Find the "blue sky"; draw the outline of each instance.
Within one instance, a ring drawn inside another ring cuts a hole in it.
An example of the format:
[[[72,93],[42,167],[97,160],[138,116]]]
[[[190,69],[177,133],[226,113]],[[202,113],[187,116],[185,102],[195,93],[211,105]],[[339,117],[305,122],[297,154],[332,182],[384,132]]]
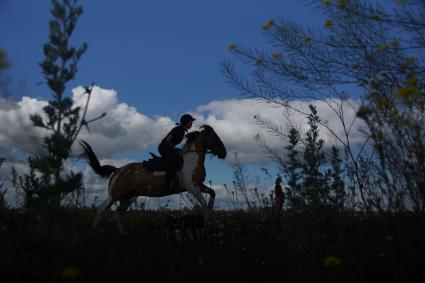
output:
[[[72,41],[75,46],[88,42],[88,50],[82,57],[76,79],[69,84],[68,93],[71,94],[71,89],[94,82],[102,89],[113,90],[117,93],[118,103],[124,103],[154,120],[158,117],[167,117],[175,122],[183,113],[196,111],[198,107],[216,101],[235,99],[242,99],[237,90],[228,85],[225,78],[220,72],[220,64],[225,60],[230,59],[237,62],[228,51],[229,44],[234,43],[240,46],[263,48],[268,45],[262,36],[262,25],[271,19],[283,19],[293,21],[309,27],[323,26],[323,18],[308,5],[309,1],[289,0],[200,1],[191,0],[177,1],[92,0],[78,2],[84,6],[84,14],[80,17]],[[14,89],[19,89],[14,95],[15,100],[19,101],[23,95],[39,99],[49,99],[50,93],[46,86],[38,83],[43,80],[38,63],[43,59],[42,46],[48,39],[48,22],[50,17],[50,0],[0,0],[0,48],[7,52],[11,65],[9,75],[13,81]],[[231,182],[231,168],[222,161],[212,160],[207,162],[208,178],[220,184]],[[143,150],[129,146],[121,152],[116,152],[108,158],[124,158],[140,160],[146,157],[146,151],[156,151],[156,144],[153,143]],[[249,171],[256,175],[262,175],[259,171]],[[18,82],[23,82],[23,87],[17,87]],[[264,164],[257,164],[253,169],[257,169]]]
[[[315,12],[302,1],[289,0],[207,1],[186,0],[182,1],[114,1],[110,0],[92,1],[79,1],[84,7],[85,11],[79,21],[73,38],[75,45],[86,41],[89,47],[80,64],[77,77],[69,86],[87,85],[94,81],[103,88],[116,90],[119,94],[119,99],[150,115],[169,115],[176,119],[184,112],[214,100],[233,98],[238,98],[239,93],[228,85],[219,70],[219,64],[224,60],[229,58],[227,47],[231,42],[246,46],[264,46],[264,41],[261,35],[261,25],[272,18],[283,18],[311,26],[319,22]],[[42,78],[38,63],[43,59],[42,44],[47,42],[50,1],[46,0],[39,1],[3,0],[0,22],[1,47],[7,51],[12,65],[11,73],[15,80],[25,80],[27,95],[37,97],[49,97],[49,91],[43,86],[35,86]]]

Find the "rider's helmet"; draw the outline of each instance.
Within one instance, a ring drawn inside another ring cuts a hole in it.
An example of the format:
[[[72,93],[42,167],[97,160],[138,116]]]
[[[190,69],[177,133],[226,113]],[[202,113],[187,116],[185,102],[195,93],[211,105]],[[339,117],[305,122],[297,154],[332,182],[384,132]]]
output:
[[[185,114],[181,116],[180,120],[180,124],[184,124],[190,121],[194,121],[197,119],[194,119],[191,115],[187,114]]]

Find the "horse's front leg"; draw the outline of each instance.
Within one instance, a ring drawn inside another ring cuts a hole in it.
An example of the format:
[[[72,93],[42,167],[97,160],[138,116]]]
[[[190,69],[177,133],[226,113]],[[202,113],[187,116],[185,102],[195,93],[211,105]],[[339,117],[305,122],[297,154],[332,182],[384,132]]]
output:
[[[214,207],[215,197],[216,196],[215,191],[208,187],[203,184],[201,184],[200,188],[202,193],[206,193],[209,194],[209,198],[207,206],[209,210],[213,210]]]
[[[201,206],[205,219],[207,219],[209,215],[208,216],[209,212],[208,205],[205,199],[202,194],[201,189],[202,185],[198,185],[198,184],[193,183],[187,186],[186,186],[188,190],[195,198]]]

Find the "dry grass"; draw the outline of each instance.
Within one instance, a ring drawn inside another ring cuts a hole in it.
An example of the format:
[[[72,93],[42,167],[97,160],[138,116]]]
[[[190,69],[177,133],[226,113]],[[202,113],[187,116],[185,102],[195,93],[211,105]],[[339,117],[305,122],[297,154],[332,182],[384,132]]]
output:
[[[165,239],[166,216],[180,212],[166,211],[128,212],[123,218],[125,227],[130,233],[126,236],[119,235],[111,216],[106,216],[95,233],[89,235],[90,225],[95,213],[90,210],[79,209],[56,212],[54,217],[37,217],[33,214],[24,214],[11,210],[3,211],[0,220],[0,262],[0,273],[6,282],[112,282],[174,281],[197,282],[365,282],[400,282],[409,279],[418,282],[424,279],[423,263],[425,231],[424,218],[412,216],[394,216],[390,217],[297,215],[284,214],[279,218],[267,212],[215,212],[205,230],[204,236],[199,241]]]

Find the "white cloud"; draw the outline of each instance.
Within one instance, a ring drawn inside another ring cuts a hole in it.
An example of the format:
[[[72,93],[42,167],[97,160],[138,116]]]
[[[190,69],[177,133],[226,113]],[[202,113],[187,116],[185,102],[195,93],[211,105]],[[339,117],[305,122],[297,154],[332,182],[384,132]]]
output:
[[[107,90],[96,87],[93,90],[88,112],[89,113],[88,120],[97,117],[103,113],[108,113],[105,117],[89,125],[91,133],[88,133],[86,129],[82,129],[80,137],[87,140],[89,143],[98,145],[96,153],[103,157],[110,157],[115,154],[120,153],[128,149],[144,149],[152,144],[158,144],[163,136],[171,129],[174,123],[169,117],[157,117],[151,118],[138,112],[135,107],[131,107],[124,103],[119,103],[117,99],[117,93],[112,90]],[[40,153],[42,149],[42,138],[47,132],[40,128],[34,128],[29,118],[30,114],[38,113],[42,113],[42,108],[48,103],[45,101],[27,97],[23,97],[20,102],[14,103],[1,98],[0,103],[0,154],[9,155],[13,151],[20,150],[30,154]],[[85,105],[87,95],[84,92],[82,87],[78,87],[73,90],[73,99],[76,104],[80,106]]]
[[[261,134],[264,138],[268,145],[278,148],[283,148],[287,141],[272,135],[256,123],[254,116],[259,116],[270,120],[284,128],[288,125],[285,113],[287,113],[283,107],[274,103],[268,103],[255,99],[233,99],[231,100],[214,101],[206,105],[199,106],[197,109],[197,125],[204,123],[211,125],[222,139],[226,146],[229,153],[233,152],[237,152],[241,161],[245,163],[263,163],[269,161],[259,146],[255,138],[257,134]],[[296,101],[290,104],[295,108],[300,109],[309,114],[308,104],[314,104],[322,121],[327,121],[328,126],[340,137],[344,137],[344,131],[341,122],[337,119],[337,115],[332,111],[329,105],[336,107],[341,101],[336,100],[332,101]],[[355,112],[358,106],[357,101],[348,101],[344,103],[342,108],[345,114],[345,122],[348,126],[355,116]],[[353,125],[350,137],[351,143],[358,143],[365,139],[359,129],[365,126],[358,118]],[[302,131],[307,129],[306,117],[298,112],[291,111],[291,121],[296,127]],[[334,142],[334,138],[330,135],[329,131],[322,127],[321,132],[321,138],[329,142]],[[229,154],[228,162],[232,162],[233,155]]]
[[[107,113],[105,117],[90,124],[89,126],[91,133],[89,133],[85,130],[81,132],[81,137],[93,145],[96,145],[96,154],[102,157],[111,157],[115,154],[120,153],[129,149],[137,149],[142,150],[153,144],[158,144],[168,131],[173,127],[174,123],[169,117],[160,116],[151,118],[143,114],[138,112],[136,108],[129,106],[125,103],[118,103],[117,94],[114,90],[107,90],[96,87],[93,90],[89,106],[87,120],[98,117],[103,113]],[[85,105],[87,97],[82,87],[78,87],[73,90],[73,98],[76,104],[81,106]]]
[[[9,152],[18,149],[26,152],[33,153],[39,152],[41,149],[41,139],[45,131],[39,128],[34,128],[29,118],[30,114],[40,113],[42,108],[47,104],[47,102],[27,97],[23,97],[20,102],[15,103],[0,97],[0,154],[10,155]]]
[[[90,134],[85,128],[81,132],[80,137],[86,140],[95,147],[96,154],[101,158],[109,158],[128,150],[144,150],[150,145],[157,145],[166,134],[174,125],[172,118],[165,116],[150,117],[139,112],[133,107],[119,102],[115,91],[94,87],[88,111],[88,120],[98,117],[103,113],[108,113],[105,117],[90,124]],[[238,152],[242,162],[253,163],[263,163],[268,161],[255,140],[256,134],[262,134],[270,145],[280,147],[284,146],[284,140],[273,137],[256,124],[254,116],[258,115],[282,125],[285,125],[284,108],[275,104],[267,103],[254,99],[234,99],[230,100],[213,101],[205,105],[200,106],[192,112],[197,119],[194,130],[202,124],[210,124],[222,139],[229,153],[228,161],[232,160],[232,152]],[[32,154],[40,152],[42,137],[46,132],[39,128],[34,128],[29,118],[29,114],[40,113],[48,102],[24,96],[18,103],[12,103],[2,99],[0,109],[0,154],[12,158],[18,150]],[[341,125],[327,103],[323,101],[310,101],[304,102],[298,101],[291,104],[308,112],[308,103],[316,104],[320,117],[340,136],[344,135]],[[82,87],[78,87],[73,90],[73,99],[76,104],[81,106],[85,105],[87,95]],[[346,123],[354,117],[358,102],[350,101],[351,106],[344,104],[343,109],[346,115]],[[350,138],[352,143],[360,142],[364,136],[357,130],[364,125],[358,121],[354,124],[352,134]],[[306,119],[301,115],[292,111],[292,120],[301,129],[306,129]],[[324,140],[332,140],[324,128],[321,133]],[[81,151],[76,143],[74,149],[77,154]]]
[[[113,161],[112,157],[117,154],[121,154],[126,150],[144,150],[151,145],[157,145],[170,129],[175,125],[170,117],[164,116],[150,117],[137,111],[137,109],[119,101],[116,91],[94,87],[88,111],[88,120],[95,118],[106,112],[105,117],[90,124],[90,133],[84,128],[79,136],[92,144],[97,155],[101,159],[103,164],[112,164],[121,165],[132,160]],[[232,163],[233,152],[238,152],[241,161],[245,163],[263,163],[269,161],[255,140],[256,134],[262,134],[270,145],[282,148],[286,142],[280,138],[273,137],[256,124],[254,115],[261,116],[284,126],[286,121],[283,107],[275,104],[267,103],[254,99],[232,99],[211,102],[198,107],[191,112],[197,119],[193,131],[203,124],[211,125],[227,147],[228,153],[227,162]],[[0,156],[6,157],[7,161],[0,170],[2,179],[6,179],[12,165],[16,165],[20,173],[25,171],[25,154],[37,154],[42,150],[42,137],[47,133],[41,129],[33,127],[28,115],[35,113],[42,113],[42,109],[48,102],[34,98],[24,97],[17,103],[0,98]],[[329,127],[342,137],[344,133],[341,124],[329,107],[332,101],[296,101],[291,105],[308,111],[308,104],[313,103],[317,108],[321,119],[328,122]],[[85,185],[93,198],[97,195],[100,201],[106,196],[107,184],[98,182],[90,169],[86,168],[83,172]],[[342,106],[346,117],[346,122],[351,121],[358,106],[357,101],[349,101]],[[363,140],[363,134],[358,130],[365,125],[357,120],[354,124],[350,139],[353,144]],[[85,105],[87,95],[82,87],[73,89],[73,99],[76,104],[81,106]],[[301,130],[306,129],[306,120],[302,115],[292,112],[292,120]],[[323,139],[334,141],[323,128],[321,134]],[[223,197],[225,192],[220,188],[218,198]],[[77,143],[74,148],[77,155],[80,151]]]

